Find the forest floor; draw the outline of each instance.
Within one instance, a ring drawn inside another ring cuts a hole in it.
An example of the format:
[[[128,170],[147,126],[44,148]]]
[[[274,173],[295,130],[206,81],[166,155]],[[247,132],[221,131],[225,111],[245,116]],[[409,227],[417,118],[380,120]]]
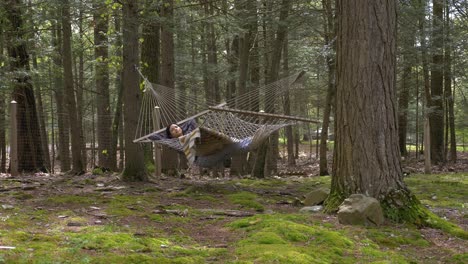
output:
[[[404,171],[410,174],[404,180],[422,203],[441,218],[462,228],[465,232],[458,237],[438,229],[386,222],[382,227],[346,226],[339,223],[335,215],[324,214],[319,210],[313,213],[300,213],[302,199],[311,189],[330,186],[330,176],[318,176],[318,165],[310,155],[302,155],[294,169],[280,168],[280,175],[267,179],[254,179],[247,177],[210,178],[205,176],[185,174],[185,178],[161,177],[146,183],[126,183],[121,181],[118,174],[93,175],[89,173],[79,176],[43,174],[27,175],[14,178],[0,174],[0,263],[468,263],[468,153],[459,153],[459,163],[443,167],[433,167],[433,175],[422,174],[424,163],[410,158],[404,162]]]

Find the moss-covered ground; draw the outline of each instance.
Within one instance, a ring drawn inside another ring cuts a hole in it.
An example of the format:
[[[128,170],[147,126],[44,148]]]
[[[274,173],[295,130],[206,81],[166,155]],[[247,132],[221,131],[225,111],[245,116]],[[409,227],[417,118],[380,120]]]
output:
[[[303,177],[291,175],[269,179],[258,180],[247,178],[202,179],[198,178],[180,179],[166,177],[147,183],[123,183],[114,175],[103,174],[97,175],[88,174],[74,177],[59,175],[26,175],[16,178],[0,177],[0,263],[283,263],[468,263],[468,241],[465,237],[468,225],[468,173],[455,174],[413,175],[404,179],[412,191],[432,213],[438,228],[421,228],[411,225],[387,222],[379,228],[340,225],[335,215],[320,213],[300,213],[301,201],[306,193],[314,188],[330,185],[330,177]]]

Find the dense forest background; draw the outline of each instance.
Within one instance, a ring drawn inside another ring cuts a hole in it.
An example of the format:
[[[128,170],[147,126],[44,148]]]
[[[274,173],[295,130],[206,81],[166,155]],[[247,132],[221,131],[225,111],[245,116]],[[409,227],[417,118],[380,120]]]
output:
[[[322,120],[322,127],[312,127],[312,131],[321,132],[320,156],[321,174],[327,174],[327,132],[333,134],[334,127],[336,39],[335,4],[333,0],[309,1],[276,0],[156,1],[27,0],[4,0],[0,10],[0,143],[1,171],[6,172],[8,168],[10,114],[8,105],[14,99],[17,103],[19,170],[25,172],[42,170],[80,173],[97,166],[117,171],[122,170],[136,179],[145,179],[145,160],[142,146],[132,143],[141,102],[142,81],[137,68],[153,83],[175,88],[188,94],[199,94],[212,101],[221,102],[299,71],[307,72],[304,114]],[[402,0],[398,2],[397,77],[400,149],[402,156],[422,154],[425,120],[429,120],[431,159],[436,165],[457,161],[457,151],[468,150],[468,100],[467,64],[468,2],[461,0]],[[300,126],[289,132],[284,132],[290,141],[302,139],[310,127]]]

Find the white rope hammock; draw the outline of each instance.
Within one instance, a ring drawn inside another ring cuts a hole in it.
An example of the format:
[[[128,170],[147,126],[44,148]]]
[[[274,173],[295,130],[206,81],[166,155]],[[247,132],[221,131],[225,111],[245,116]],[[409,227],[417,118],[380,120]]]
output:
[[[251,150],[256,148],[274,132],[286,126],[302,122],[319,123],[306,117],[300,117],[297,113],[297,104],[303,104],[303,109],[307,109],[309,102],[307,92],[303,87],[304,72],[287,77],[275,82],[247,92],[221,104],[207,101],[202,92],[195,94],[188,91],[174,89],[151,83],[140,73],[144,80],[144,93],[134,142],[138,143],[153,142],[170,147],[178,151],[188,153],[178,139],[168,138],[165,131],[168,125],[175,123],[183,127],[188,122],[197,120],[200,138],[194,146],[198,156],[204,156],[215,155],[217,151],[226,155],[226,149],[235,150]],[[296,105],[288,107],[287,101],[294,101]],[[155,115],[159,116],[155,120]]]

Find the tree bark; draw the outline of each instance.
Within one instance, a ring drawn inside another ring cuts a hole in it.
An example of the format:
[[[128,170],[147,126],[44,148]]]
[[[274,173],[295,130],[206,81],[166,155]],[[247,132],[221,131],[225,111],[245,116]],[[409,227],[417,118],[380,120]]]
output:
[[[147,181],[148,177],[144,161],[143,151],[141,145],[133,142],[134,131],[137,129],[138,118],[142,95],[139,86],[139,77],[135,67],[138,67],[139,56],[138,29],[139,25],[138,18],[138,2],[130,0],[125,0],[123,3],[123,76],[124,96],[124,114],[125,160],[125,168],[122,174],[123,181]]]
[[[68,117],[70,122],[72,155],[72,174],[84,174],[85,166],[82,156],[82,150],[81,137],[82,135],[80,122],[82,121],[78,119],[78,110],[73,81],[72,62],[72,56],[71,43],[72,33],[71,28],[70,5],[69,0],[64,0],[62,3],[62,20],[63,42],[62,41],[63,49],[63,54],[62,58],[65,89],[66,94],[65,101],[68,111]]]
[[[38,116],[40,128],[40,133],[44,157],[43,157],[46,170],[50,172],[51,170],[51,166],[48,140],[46,126],[46,120],[47,116],[44,112],[44,108],[43,104],[42,95],[41,89],[39,85],[36,86],[37,108]],[[38,68],[37,61],[37,57],[33,55],[33,67],[37,72]]]
[[[175,84],[174,46],[174,38],[172,24],[173,26],[173,7],[174,3],[173,0],[168,0],[164,6],[162,7],[161,14],[165,22],[161,26],[161,84],[167,87],[174,88]],[[178,167],[178,153],[170,148],[164,147],[163,149],[162,158],[164,161],[162,167],[163,172],[170,174],[176,174]],[[171,97],[166,100],[174,100],[175,96],[175,90]],[[172,120],[172,122],[176,122],[178,120]],[[171,124],[162,124],[166,126]]]
[[[452,40],[451,19],[449,15],[449,4],[445,1],[445,40],[445,55],[444,60],[445,64],[444,75],[444,82],[445,98],[447,102],[448,120],[449,131],[450,141],[450,145],[449,158],[450,162],[455,163],[457,160],[456,137],[455,125],[454,104],[454,93],[452,93]]]
[[[273,83],[279,79],[280,63],[282,56],[283,45],[287,35],[288,26],[286,21],[288,17],[291,4],[291,0],[282,0],[281,4],[281,8],[279,16],[278,26],[276,34],[276,38],[274,42],[273,51],[272,55],[270,68],[267,79],[267,84]],[[270,137],[270,141],[268,153],[268,158],[266,167],[267,169],[266,175],[271,175],[277,173],[277,162],[279,149],[278,148],[278,132],[274,132]],[[273,113],[275,108],[266,104],[265,111]],[[273,97],[276,95],[272,95]]]
[[[396,2],[379,0],[367,0],[355,1],[337,0],[338,29],[337,34],[337,78],[336,135],[331,193],[326,201],[326,211],[335,211],[340,203],[351,194],[360,193],[376,198],[382,203],[386,217],[395,220],[401,220],[409,215],[403,215],[408,209],[413,210],[419,201],[410,194],[403,180],[398,143],[398,117],[395,103],[396,95]]]
[[[328,147],[327,145],[330,120],[336,90],[335,77],[335,64],[334,53],[336,53],[336,42],[334,38],[336,37],[334,18],[333,9],[331,0],[322,0],[322,4],[324,11],[324,24],[325,30],[324,34],[325,44],[328,48],[326,59],[328,74],[328,85],[323,117],[322,128],[320,139],[319,162],[319,175],[329,175],[328,166],[328,160],[327,155]]]
[[[109,81],[109,64],[108,41],[108,36],[109,20],[105,4],[100,2],[94,2],[93,7],[94,11],[93,15],[94,23],[94,54],[96,62],[95,70],[96,72],[95,76],[96,88],[97,128],[98,154],[98,166],[107,169],[111,169],[112,165],[110,153],[111,147],[111,127],[112,119],[111,121]]]
[[[117,166],[117,149],[119,136],[122,126],[122,114],[123,88],[122,79],[123,71],[120,67],[116,74],[115,82],[115,86],[117,89],[117,99],[113,118],[111,131],[112,135],[112,140],[110,152],[110,167],[113,171],[117,171],[120,167],[121,170],[123,166]],[[120,15],[115,13],[114,24],[115,30],[117,34],[114,46],[115,46],[115,56],[122,57],[122,50],[120,47],[122,46],[121,29]],[[120,157],[122,161],[124,157],[124,151],[123,140],[121,140],[120,149]]]
[[[431,84],[431,98],[432,102],[429,114],[430,122],[431,155],[432,161],[436,164],[441,164],[445,162],[444,145],[444,118],[443,95],[443,67],[444,69],[443,57],[443,0],[433,0],[432,51]]]
[[[7,45],[8,55],[11,59],[10,66],[10,70],[14,73],[14,77],[12,97],[17,103],[17,122],[18,126],[17,130],[18,138],[18,171],[25,172],[46,171],[40,134],[40,128],[37,116],[36,104],[32,82],[29,73],[29,56],[26,43],[27,37],[24,31],[23,16],[21,8],[23,4],[21,0],[8,0],[3,3],[6,13],[6,18],[10,25],[10,29],[7,36]]]

